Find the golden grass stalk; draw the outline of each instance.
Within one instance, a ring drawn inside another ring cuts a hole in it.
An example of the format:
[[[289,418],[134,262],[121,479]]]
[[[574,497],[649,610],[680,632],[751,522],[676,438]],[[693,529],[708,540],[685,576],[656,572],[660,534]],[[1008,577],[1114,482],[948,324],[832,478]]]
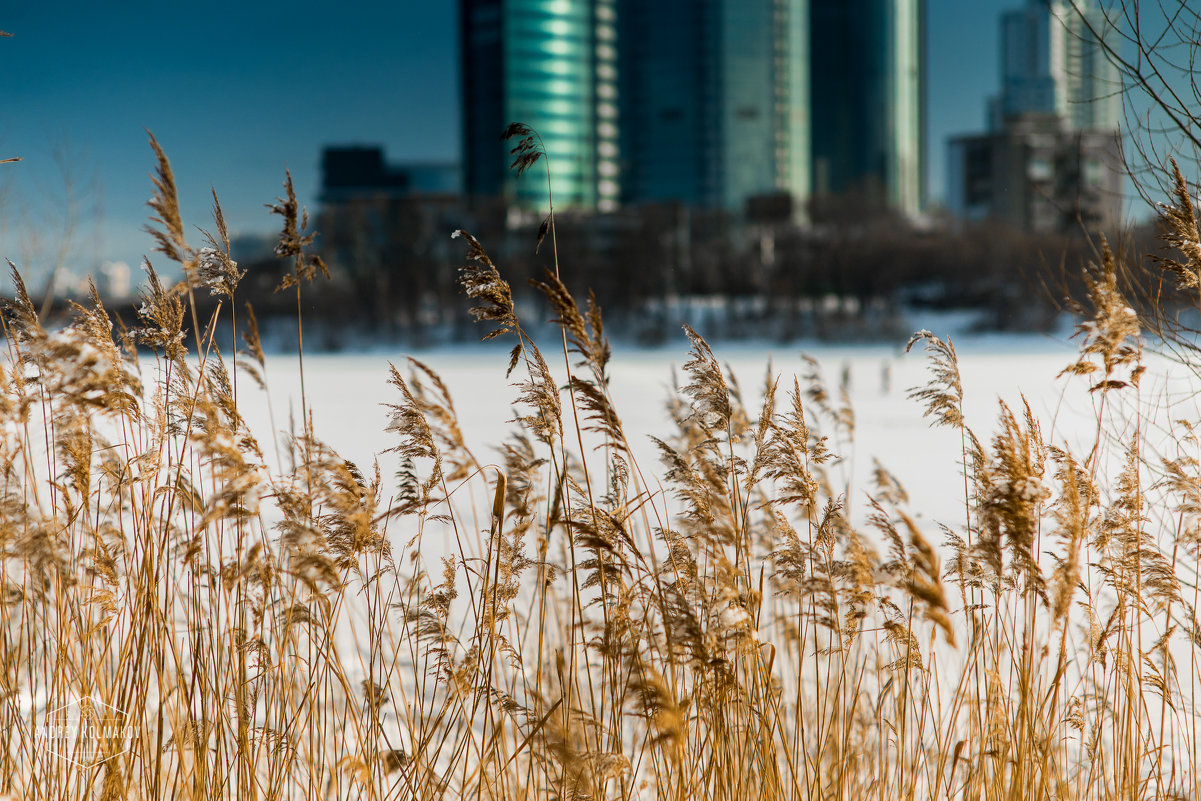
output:
[[[220,315],[234,308],[238,279],[219,205],[206,249],[186,244],[169,162],[152,139],[157,160],[154,242],[185,269],[176,287],[150,269],[134,340],[154,355],[137,355],[113,338],[107,312],[95,295],[62,330],[45,329],[21,282],[5,317],[9,360],[0,370],[0,789],[16,797],[766,799],[1194,797],[1198,792],[1196,596],[1201,510],[1195,437],[1182,437],[1178,454],[1153,462],[1141,436],[1125,437],[1118,456],[1105,437],[1083,458],[1047,435],[1029,407],[1002,407],[987,446],[967,426],[955,347],[923,331],[933,375],[913,396],[936,423],[961,430],[963,462],[964,529],[947,527],[940,547],[896,477],[879,464],[866,502],[835,486],[829,472],[858,447],[847,391],[836,402],[817,374],[767,377],[756,415],[701,334],[686,329],[693,350],[657,443],[664,469],[639,464],[609,390],[609,346],[596,303],[578,304],[555,271],[537,283],[562,330],[563,373],[550,366],[518,317],[511,289],[481,243],[467,234],[462,283],[490,337],[516,339],[506,370],[520,370],[517,417],[494,465],[464,438],[451,395],[433,367],[411,359],[408,373],[380,367],[395,396],[382,423],[396,474],[348,463],[306,423],[292,448],[293,466],[271,470],[243,415],[246,391],[264,392],[267,360],[248,309],[243,357],[224,357],[213,341]],[[1094,307],[1072,373],[1100,373],[1099,395],[1136,393],[1144,356],[1107,254],[1089,286]],[[285,218],[279,249],[295,285],[322,272],[290,185],[275,209]],[[222,298],[217,314],[188,334],[184,298],[203,285]],[[527,128],[514,156],[526,168],[544,154]],[[1118,424],[1102,402],[1097,427]]]

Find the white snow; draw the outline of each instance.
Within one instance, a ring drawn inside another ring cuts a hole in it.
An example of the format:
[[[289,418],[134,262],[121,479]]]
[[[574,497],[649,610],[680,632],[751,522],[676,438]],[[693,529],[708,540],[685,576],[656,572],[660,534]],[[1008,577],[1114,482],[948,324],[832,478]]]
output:
[[[848,377],[856,424],[853,444],[842,443],[826,423],[822,433],[831,434],[830,448],[844,460],[837,474],[846,484],[850,509],[858,518],[875,459],[897,476],[910,495],[912,512],[932,522],[958,523],[962,518],[961,440],[957,431],[930,427],[919,403],[906,397],[909,389],[926,383],[928,360],[920,345],[906,355],[901,347],[806,347],[805,352],[819,362],[826,383],[836,401],[842,376]],[[986,446],[991,438],[1001,399],[1020,417],[1027,399],[1047,441],[1067,446],[1084,456],[1094,443],[1098,395],[1089,395],[1087,378],[1056,377],[1077,355],[1075,345],[1062,339],[1010,335],[957,341],[968,423]],[[337,355],[306,355],[304,363],[306,391],[317,437],[368,472],[375,456],[396,443],[383,431],[388,419],[383,404],[397,401],[398,393],[386,384],[389,360],[407,375],[405,352],[375,352]],[[512,424],[520,367],[509,382],[504,377],[507,347],[472,346],[419,352],[414,355],[439,373],[451,391],[467,441],[481,458],[490,458]],[[688,355],[684,336],[674,348],[616,350],[610,370],[612,394],[628,435],[644,472],[660,472],[657,453],[647,437],[671,435],[664,408],[674,367],[678,374]],[[797,376],[803,390],[808,369],[797,348],[739,344],[713,348],[718,359],[734,371],[750,415],[757,415],[767,366],[780,378],[777,409]],[[286,428],[291,413],[295,430],[301,429],[299,375],[296,357],[279,354],[269,358],[267,374],[277,426]],[[239,405],[258,434],[269,466],[276,458],[265,431],[270,430],[265,399],[250,380],[239,381]],[[1180,370],[1161,359],[1153,359],[1140,393],[1144,401],[1170,391],[1187,398],[1180,382],[1168,383],[1167,376]],[[566,383],[562,353],[547,344],[544,353],[559,385]],[[1108,416],[1134,399],[1133,389],[1110,394]],[[395,472],[396,457],[384,454],[380,468],[386,477]],[[1191,415],[1177,410],[1171,418]]]

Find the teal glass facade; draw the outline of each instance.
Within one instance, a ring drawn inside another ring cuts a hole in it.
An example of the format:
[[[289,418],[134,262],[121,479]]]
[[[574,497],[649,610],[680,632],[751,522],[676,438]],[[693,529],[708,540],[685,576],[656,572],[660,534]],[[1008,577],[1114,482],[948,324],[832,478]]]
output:
[[[623,194],[624,202],[679,201],[702,206],[718,206],[721,188],[721,162],[717,156],[722,138],[718,117],[719,97],[714,88],[720,67],[707,55],[714,49],[717,29],[713,0],[660,0],[656,2],[622,0],[619,10],[622,65],[620,90],[622,114]]]
[[[990,110],[990,128],[1001,131],[1007,118],[1030,113],[1053,113],[1063,119],[1072,130],[1118,130],[1121,117],[1121,83],[1117,67],[1107,59],[1097,35],[1116,36],[1102,9],[1082,0],[1069,3],[1062,0],[1028,0],[1025,7],[1004,12],[1001,21],[1001,91]]]
[[[862,193],[912,216],[920,212],[924,200],[923,170],[925,142],[924,122],[925,80],[923,63],[924,7],[922,0],[812,0],[810,33],[812,73],[812,151],[813,191],[820,194]]]
[[[782,192],[792,195],[799,210],[812,193],[835,194],[865,189],[904,213],[917,214],[922,206],[924,149],[923,0],[460,0],[464,103],[464,179],[469,194],[502,195],[522,206],[541,209],[546,199],[545,172],[535,168],[519,179],[508,170],[508,146],[496,139],[509,122],[524,122],[540,132],[550,159],[555,206],[608,210],[622,203],[676,201],[691,205],[742,211],[748,198]]]
[[[693,205],[740,210],[748,197],[785,191],[803,199],[808,193],[808,52],[806,0],[623,0],[619,8],[621,20],[624,199],[629,202],[678,201]]]
[[[619,196],[616,19],[612,0],[465,0],[461,6],[464,83],[464,149],[468,193],[478,195],[503,195],[522,207],[541,208],[547,204],[546,168],[541,163],[520,177],[507,169],[509,144],[498,140],[508,122],[524,122],[541,136],[551,168],[551,186],[556,207],[615,208]],[[477,99],[484,110],[477,113],[468,104]]]

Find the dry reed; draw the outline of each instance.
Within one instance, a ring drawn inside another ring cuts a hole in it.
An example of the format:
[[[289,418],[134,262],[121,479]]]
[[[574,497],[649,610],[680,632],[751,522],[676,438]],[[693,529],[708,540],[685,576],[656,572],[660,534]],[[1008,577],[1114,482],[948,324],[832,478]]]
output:
[[[538,283],[562,330],[563,372],[554,371],[519,319],[510,287],[481,244],[467,233],[462,283],[490,337],[514,339],[508,371],[521,370],[517,419],[498,464],[479,461],[462,435],[451,396],[433,368],[415,360],[382,376],[397,393],[385,429],[399,470],[388,478],[345,461],[305,423],[274,471],[239,411],[240,393],[265,391],[266,360],[249,310],[243,349],[224,356],[214,340],[241,278],[215,197],[215,231],[198,250],[186,241],[169,162],[152,138],[158,164],[151,231],[157,250],[181,265],[184,280],[170,287],[150,268],[138,328],[118,340],[97,296],[62,330],[46,331],[21,283],[5,318],[9,361],[0,371],[0,695],[0,792],[28,798],[559,798],[598,799],[1195,798],[1200,792],[1196,712],[1201,632],[1196,622],[1201,490],[1192,420],[1178,456],[1154,464],[1138,436],[1113,441],[1108,395],[1138,393],[1143,361],[1137,319],[1122,298],[1111,252],[1090,272],[1080,358],[1064,372],[1086,375],[1099,400],[1096,445],[1084,455],[1047,440],[1029,407],[1004,407],[987,445],[967,426],[955,347],[926,331],[915,336],[931,353],[931,381],[913,393],[932,421],[962,434],[964,527],[937,532],[918,525],[900,480],[877,465],[864,528],[854,526],[835,468],[856,430],[845,386],[837,401],[813,365],[805,377],[767,375],[758,409],[751,410],[703,337],[687,328],[693,350],[658,446],[665,467],[657,476],[635,460],[608,386],[609,346],[596,303],[579,306],[554,270]],[[273,211],[284,219],[278,254],[291,260],[287,290],[323,273],[289,180]],[[1180,253],[1198,253],[1190,193],[1180,177],[1170,240]],[[517,166],[525,170],[543,155],[534,132],[518,127]],[[204,287],[221,299],[211,320],[197,320],[194,293]],[[1188,284],[1198,266],[1169,262],[1165,269]],[[451,543],[440,561],[422,555],[434,539]],[[553,210],[539,236],[554,239]]]

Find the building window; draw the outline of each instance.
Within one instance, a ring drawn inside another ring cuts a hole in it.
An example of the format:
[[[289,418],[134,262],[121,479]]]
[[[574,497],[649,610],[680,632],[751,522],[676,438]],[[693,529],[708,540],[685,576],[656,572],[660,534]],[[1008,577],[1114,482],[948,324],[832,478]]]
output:
[[[1050,180],[1053,176],[1053,166],[1050,158],[1044,155],[1033,155],[1029,160],[1027,166],[1027,175],[1030,180],[1037,181],[1041,181]]]

